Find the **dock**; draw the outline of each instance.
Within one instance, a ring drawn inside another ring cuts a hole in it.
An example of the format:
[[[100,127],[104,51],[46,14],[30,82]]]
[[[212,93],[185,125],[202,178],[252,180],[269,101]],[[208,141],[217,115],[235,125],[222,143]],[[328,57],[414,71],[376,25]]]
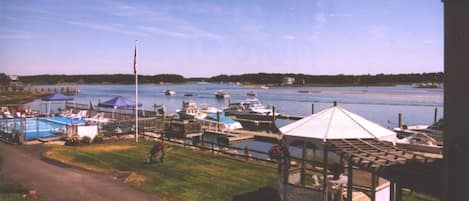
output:
[[[298,115],[297,115],[281,114],[275,117],[280,119],[295,120],[299,120],[303,118],[304,118],[304,116]]]
[[[206,135],[207,134],[218,135],[226,138],[229,144],[230,143],[245,141],[255,139],[265,139],[271,141],[277,141],[281,139],[281,135],[278,133],[271,133],[254,131],[246,130],[229,130],[231,131],[225,130],[225,131],[209,129],[210,130],[205,130]]]

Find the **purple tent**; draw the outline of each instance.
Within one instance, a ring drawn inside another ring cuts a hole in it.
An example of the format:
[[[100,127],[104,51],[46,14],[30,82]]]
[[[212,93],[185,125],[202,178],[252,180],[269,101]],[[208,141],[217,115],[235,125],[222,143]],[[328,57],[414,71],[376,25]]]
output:
[[[54,101],[66,101],[73,100],[73,97],[69,96],[67,96],[58,92],[52,94],[41,99],[41,100],[46,101],[48,101],[48,107],[46,107],[46,110],[48,115],[50,114],[51,106],[51,102]]]
[[[132,101],[125,98],[121,96],[118,96],[112,99],[98,104],[99,107],[103,107],[120,108],[131,108],[135,107],[135,101]],[[140,107],[143,105],[140,103],[137,105]]]

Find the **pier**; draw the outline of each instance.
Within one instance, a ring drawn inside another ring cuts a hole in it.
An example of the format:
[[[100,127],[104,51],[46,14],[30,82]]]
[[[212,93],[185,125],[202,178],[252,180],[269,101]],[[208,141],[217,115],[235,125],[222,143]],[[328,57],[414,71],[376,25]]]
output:
[[[255,131],[245,130],[236,130],[224,131],[211,129],[208,129],[204,130],[204,134],[207,134],[218,135],[227,139],[228,143],[232,143],[250,140],[255,139],[264,139],[269,141],[273,141],[278,142],[281,138],[281,137],[280,133],[271,133]]]
[[[280,119],[295,120],[299,120],[303,118],[304,118],[304,116],[298,115],[282,114],[279,115],[275,117]]]

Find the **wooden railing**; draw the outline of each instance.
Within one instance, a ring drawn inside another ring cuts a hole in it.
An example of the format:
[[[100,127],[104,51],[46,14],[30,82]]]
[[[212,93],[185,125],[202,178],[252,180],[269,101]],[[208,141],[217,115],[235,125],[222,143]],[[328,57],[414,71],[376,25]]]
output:
[[[240,158],[244,158],[246,160],[254,160],[263,161],[271,163],[277,163],[269,159],[268,152],[252,149],[247,146],[243,148],[237,147],[232,146],[204,140],[196,144],[189,143],[185,140],[181,140],[173,139],[165,137],[164,138],[158,137],[158,138],[153,135],[149,135],[142,133],[141,135],[155,140],[159,140],[181,145],[187,147],[191,147],[198,148],[204,150],[210,150],[212,154],[218,153]],[[323,163],[321,162],[305,159],[305,163],[312,165],[316,167],[322,167]],[[291,156],[290,159],[298,162],[296,163],[301,165],[302,158]],[[312,171],[317,171],[317,169],[307,167],[304,169]]]

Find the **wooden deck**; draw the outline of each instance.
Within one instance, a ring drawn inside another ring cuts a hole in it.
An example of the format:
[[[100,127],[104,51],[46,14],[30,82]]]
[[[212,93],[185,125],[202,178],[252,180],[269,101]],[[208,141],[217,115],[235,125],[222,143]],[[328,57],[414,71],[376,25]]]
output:
[[[273,140],[279,140],[281,139],[281,135],[277,133],[270,133],[254,131],[244,130],[218,131],[214,129],[208,129],[204,131],[206,132],[205,133],[224,136],[226,137],[229,143],[243,141],[249,140],[253,139],[257,137],[270,139]]]
[[[304,116],[298,115],[297,115],[281,114],[275,117],[280,119],[295,120],[299,120],[303,118],[304,118]]]

